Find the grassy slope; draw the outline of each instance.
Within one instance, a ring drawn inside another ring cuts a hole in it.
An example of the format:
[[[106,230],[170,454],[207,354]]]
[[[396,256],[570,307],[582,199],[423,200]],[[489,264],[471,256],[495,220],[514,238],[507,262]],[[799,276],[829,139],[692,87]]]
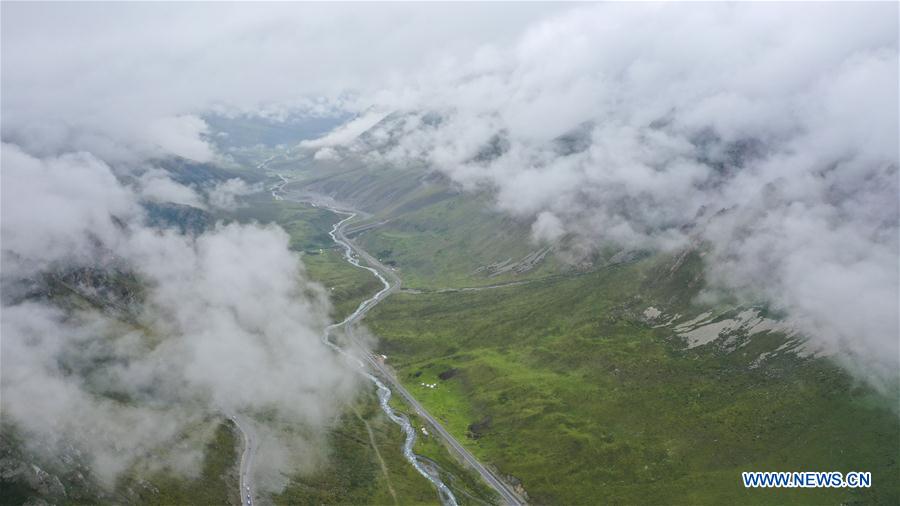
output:
[[[415,395],[481,458],[521,481],[537,504],[650,503],[790,503],[833,504],[857,501],[895,505],[900,499],[897,462],[899,421],[869,390],[853,383],[845,373],[823,360],[802,361],[786,355],[757,370],[747,367],[762,349],[773,350],[783,339],[774,335],[753,341],[745,353],[721,354],[711,347],[685,352],[666,330],[649,328],[635,316],[650,303],[675,294],[671,287],[655,287],[649,282],[659,271],[653,259],[602,270],[588,274],[478,292],[394,296],[374,310],[366,321],[382,340],[381,348]],[[740,482],[741,470],[872,470],[874,487],[866,491],[837,490],[745,491]],[[442,381],[437,375],[456,368],[456,376]],[[437,389],[422,388],[421,383],[439,383]]]
[[[409,419],[417,434],[414,451],[423,461],[426,466],[436,462],[441,480],[451,489],[459,505],[488,505],[503,504],[500,496],[483,481],[480,477],[451,455],[443,440],[435,437],[433,428],[426,423],[405,401],[402,397],[394,396],[391,400],[391,405],[397,411],[402,413]],[[422,431],[423,426],[428,433]]]
[[[855,502],[894,504],[900,502],[896,457],[900,452],[898,419],[880,399],[825,360],[802,361],[791,355],[778,356],[756,370],[748,366],[762,351],[774,351],[785,339],[777,334],[756,337],[738,353],[724,354],[710,346],[688,352],[667,330],[649,328],[638,316],[649,304],[690,315],[689,301],[698,288],[699,258],[694,256],[673,273],[653,259],[578,276],[557,276],[563,270],[549,262],[524,276],[487,277],[473,272],[478,266],[524,255],[532,246],[527,243],[527,227],[489,212],[490,201],[438,190],[398,170],[344,168],[311,180],[311,188],[353,203],[390,222],[358,236],[361,245],[384,261],[395,264],[407,287],[430,289],[491,284],[520,279],[542,279],[529,284],[487,291],[392,296],[366,319],[382,340],[382,348],[412,391],[485,461],[522,480],[535,503],[577,504],[610,503],[828,503]],[[740,484],[740,470],[873,470],[876,485],[869,491],[829,490],[745,491]],[[454,377],[442,381],[438,374],[456,369]],[[436,389],[424,388],[420,383],[439,383]]]
[[[0,480],[1,487],[0,504],[18,505],[40,498],[55,504],[139,504],[162,505],[185,504],[230,504],[237,501],[238,477],[237,473],[238,437],[229,421],[213,422],[215,428],[206,439],[190,443],[203,445],[203,459],[199,475],[193,478],[184,476],[167,469],[148,471],[137,465],[130,471],[120,476],[113,491],[105,493],[91,478],[89,470],[78,465],[76,460],[64,459],[65,463],[52,464],[44,469],[60,478],[65,490],[65,495],[47,497],[24,482]],[[19,443],[4,437],[4,455],[29,462],[30,458],[15,454]],[[184,434],[185,438],[196,438],[203,429],[198,426],[198,433]]]
[[[528,226],[491,209],[488,198],[484,196],[478,198],[456,195],[427,205],[412,212],[393,217],[385,225],[361,233],[358,239],[361,246],[384,261],[396,266],[406,288],[433,289],[489,285],[541,277],[557,273],[561,267],[551,254],[534,269],[522,274],[507,273],[492,277],[476,271],[479,267],[510,259],[517,261],[539,248],[528,241]]]
[[[540,247],[529,242],[529,225],[494,210],[491,197],[485,193],[474,196],[456,191],[448,181],[415,168],[370,167],[349,165],[320,170],[314,177],[309,171],[295,171],[289,175],[300,182],[289,187],[325,194],[373,214],[368,222],[386,222],[380,226],[360,233],[357,238],[361,246],[387,263],[398,268],[407,287],[421,289],[433,289],[489,285],[542,277],[560,272],[562,267],[551,254],[534,269],[522,274],[508,273],[490,277],[484,272],[474,272],[480,267],[511,259],[516,262]]]
[[[638,316],[650,304],[691,315],[690,300],[698,288],[699,256],[689,256],[679,270],[653,259],[582,275],[558,276],[562,270],[552,259],[526,275],[490,278],[473,272],[480,265],[523,256],[531,248],[523,225],[490,212],[488,200],[447,194],[428,200],[421,188],[394,203],[373,220],[389,218],[389,223],[361,234],[357,240],[370,252],[397,267],[406,287],[430,289],[491,284],[529,278],[530,284],[475,292],[394,295],[366,318],[409,388],[483,459],[523,482],[535,503],[769,503],[774,502],[831,503],[854,501],[893,503],[898,501],[896,456],[900,451],[897,418],[864,388],[854,385],[845,373],[825,361],[803,361],[784,355],[755,370],[748,367],[754,358],[783,344],[784,336],[770,335],[755,338],[740,352],[726,356],[711,348],[688,352],[665,330],[648,328]],[[833,470],[873,470],[877,486],[865,492],[843,490],[745,491],[739,481],[742,470]],[[326,189],[352,202],[353,196],[379,202],[363,189],[366,180],[343,175],[345,189],[335,182]],[[453,379],[439,380],[439,373],[459,369]],[[439,383],[435,390],[420,383]]]
[[[495,210],[492,197],[485,193],[463,192],[445,176],[421,166],[396,166],[386,163],[377,163],[364,156],[348,155],[339,161],[317,162],[307,158],[268,168],[269,176],[279,173],[294,181],[286,189],[323,194],[373,215],[368,221],[388,223],[360,234],[360,243],[373,254],[385,252],[383,260],[397,265],[403,272],[404,283],[411,288],[434,289],[489,285],[556,274],[564,268],[550,255],[539,267],[524,274],[508,273],[493,277],[474,272],[477,268],[511,259],[514,263],[541,247],[529,241],[530,222],[520,221]]]
[[[147,476],[142,472],[135,472],[120,481],[116,489],[132,503],[153,505],[192,504],[230,504],[237,501],[238,479],[239,435],[235,430],[232,423],[226,420],[219,424],[212,437],[205,445],[201,475],[194,479],[187,479],[169,472],[161,471]]]
[[[329,463],[310,476],[297,475],[292,477],[289,485],[283,493],[273,498],[276,504],[438,504],[437,495],[431,485],[406,462],[401,452],[404,437],[402,431],[385,416],[378,406],[374,393],[370,393],[361,399],[357,406],[347,410],[329,436],[329,443],[332,454]],[[378,454],[372,445],[365,423],[371,428]],[[379,455],[383,461],[387,474],[382,470]]]

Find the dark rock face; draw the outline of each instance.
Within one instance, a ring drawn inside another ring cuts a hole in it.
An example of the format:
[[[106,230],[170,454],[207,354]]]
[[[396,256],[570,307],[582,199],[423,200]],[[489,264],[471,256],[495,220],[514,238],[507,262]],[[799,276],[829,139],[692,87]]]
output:
[[[185,205],[170,203],[156,203],[148,202],[143,205],[147,212],[147,224],[152,227],[167,229],[174,229],[183,234],[198,235],[213,227],[215,221],[211,214],[201,209]]]
[[[49,298],[65,305],[62,299],[68,296],[77,296],[87,301],[99,309],[116,311],[122,317],[131,315],[136,306],[143,302],[144,288],[141,281],[131,272],[113,268],[107,269],[84,267],[48,273],[43,276],[42,284],[46,290],[44,294]]]
[[[63,501],[66,497],[66,490],[59,478],[48,473],[36,465],[8,457],[0,460],[0,482],[3,486],[5,500],[9,500],[11,505],[20,500],[24,504],[48,504],[43,498],[50,498]]]

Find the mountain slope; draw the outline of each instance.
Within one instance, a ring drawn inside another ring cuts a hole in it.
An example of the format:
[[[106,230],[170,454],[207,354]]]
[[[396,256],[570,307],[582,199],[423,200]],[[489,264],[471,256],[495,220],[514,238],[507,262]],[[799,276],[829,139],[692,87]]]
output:
[[[381,340],[380,348],[416,396],[480,457],[521,482],[534,503],[547,504],[637,503],[744,504],[773,502],[808,504],[855,502],[890,504],[900,498],[896,477],[899,422],[889,400],[856,381],[828,360],[785,351],[792,338],[779,331],[735,336],[725,333],[707,344],[691,348],[672,326],[655,327],[643,313],[653,304],[663,307],[654,293],[660,259],[652,258],[584,274],[483,291],[399,295],[373,311],[368,323]],[[739,473],[754,470],[862,470],[872,471],[877,486],[866,490],[804,490],[761,492],[743,489]],[[727,343],[732,338],[745,339],[743,346],[733,349]]]

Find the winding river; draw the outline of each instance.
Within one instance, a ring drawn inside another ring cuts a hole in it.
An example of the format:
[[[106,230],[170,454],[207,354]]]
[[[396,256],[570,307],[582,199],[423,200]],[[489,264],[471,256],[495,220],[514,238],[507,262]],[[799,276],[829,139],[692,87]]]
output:
[[[400,426],[405,435],[402,451],[405,458],[415,469],[435,487],[443,506],[457,506],[456,497],[435,471],[431,472],[422,463],[413,450],[416,439],[416,431],[406,416],[395,411],[389,403],[393,392],[384,382],[368,371],[377,371],[392,385],[413,411],[423,418],[445,443],[449,451],[479,474],[489,486],[495,490],[505,503],[514,506],[525,506],[525,501],[491,470],[486,467],[458,442],[400,383],[385,364],[373,356],[371,352],[363,350],[361,357],[356,355],[332,342],[332,334],[339,329],[345,329],[351,344],[355,344],[352,337],[353,325],[359,321],[374,307],[402,284],[399,277],[364,250],[357,247],[344,235],[344,227],[359,214],[355,211],[342,209],[327,204],[312,202],[304,199],[297,202],[305,202],[346,217],[334,224],[329,234],[332,240],[343,248],[343,256],[351,265],[370,272],[381,281],[383,288],[371,297],[361,302],[355,311],[341,321],[326,327],[322,337],[323,342],[357,367],[358,371],[376,386],[380,407],[392,422]],[[245,446],[241,459],[240,480],[241,497],[246,496],[246,506],[253,506],[252,464],[256,449],[255,434],[248,420],[239,415],[230,417],[244,436]],[[280,182],[269,189],[276,200],[284,200],[284,188],[290,181],[279,173]],[[370,265],[363,265],[360,258]],[[381,267],[381,271],[372,266]]]
[[[330,340],[330,336],[334,330],[354,324],[391,292],[394,287],[375,269],[361,264],[359,258],[356,257],[350,244],[338,237],[340,229],[345,223],[356,217],[356,213],[329,208],[329,211],[348,216],[335,224],[329,234],[333,240],[344,248],[344,258],[350,263],[358,268],[368,270],[382,282],[383,288],[372,297],[363,301],[353,313],[340,322],[327,327],[323,337],[323,342],[334,350],[353,361],[359,368],[361,373],[376,385],[381,408],[392,421],[401,427],[405,434],[405,439],[402,450],[405,458],[420,474],[431,482],[438,491],[443,506],[457,506],[456,499],[452,492],[439,477],[428,472],[421,463],[413,450],[416,438],[416,431],[408,419],[403,415],[396,412],[389,404],[392,393],[390,389],[376,377],[366,371],[366,365],[358,358],[351,355]]]

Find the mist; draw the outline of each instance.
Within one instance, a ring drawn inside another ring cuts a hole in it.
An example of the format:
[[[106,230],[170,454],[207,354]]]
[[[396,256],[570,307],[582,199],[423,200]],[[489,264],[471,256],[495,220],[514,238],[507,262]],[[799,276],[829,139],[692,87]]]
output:
[[[498,209],[532,222],[534,241],[554,243],[565,237],[579,247],[565,256],[586,255],[604,245],[669,252],[703,245],[707,288],[701,299],[709,303],[722,294],[738,297],[744,304],[764,304],[786,315],[789,324],[808,338],[813,348],[836,358],[878,388],[897,388],[900,371],[898,297],[898,36],[896,4],[674,4],[582,6],[532,25],[513,44],[488,46],[464,58],[416,73],[405,87],[383,91],[378,98],[397,114],[380,134],[384,142],[364,155],[380,162],[429,166],[445,173],[463,188],[493,192]],[[302,146],[335,160],[345,129]],[[358,156],[368,145],[345,141],[345,156]]]
[[[198,192],[174,182],[159,170],[143,174],[132,187],[120,182],[105,162],[83,153],[39,160],[8,144],[3,146],[2,229],[2,264],[3,298],[2,407],[4,422],[15,425],[29,449],[51,461],[73,453],[84,455],[98,481],[110,489],[121,474],[136,465],[165,466],[190,476],[199,472],[203,445],[181,448],[173,444],[186,434],[195,433],[206,418],[238,413],[267,413],[271,443],[260,457],[278,463],[257,471],[277,478],[323,457],[326,430],[357,393],[358,375],[320,341],[331,305],[323,288],[309,279],[297,254],[289,250],[289,236],[276,226],[221,224],[197,236],[147,226],[140,202],[149,199],[203,205]],[[61,307],[50,298],[30,296],[27,289],[48,275],[63,275],[74,272],[73,290],[107,301],[105,311],[79,305]],[[89,281],[96,270],[137,278],[140,285],[127,295],[105,299]],[[235,194],[247,190],[247,184],[227,181],[210,189],[219,205],[234,205]],[[282,442],[284,427],[302,428],[302,433]],[[262,476],[264,484],[284,481]]]

